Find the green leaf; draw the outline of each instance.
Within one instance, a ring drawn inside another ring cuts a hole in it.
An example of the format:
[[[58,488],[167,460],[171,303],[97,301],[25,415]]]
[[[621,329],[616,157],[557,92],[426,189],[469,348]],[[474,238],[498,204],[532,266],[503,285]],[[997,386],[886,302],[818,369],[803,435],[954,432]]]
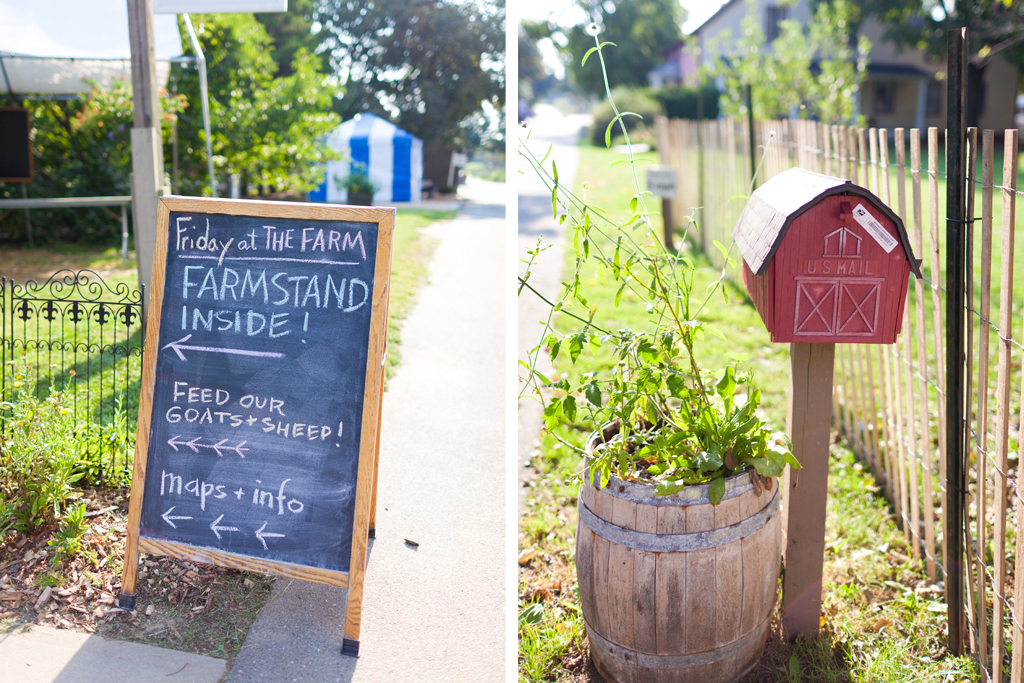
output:
[[[595,383],[591,383],[585,386],[585,395],[589,402],[599,408],[602,404],[602,395],[600,387]]]
[[[540,623],[544,615],[544,608],[542,603],[531,603],[522,610],[518,616],[518,623],[521,625],[531,625]]]
[[[554,430],[560,422],[560,418],[562,414],[562,404],[560,399],[552,399],[545,408],[543,415],[546,429],[550,431]]]
[[[619,288],[615,295],[614,300],[614,307],[618,307],[621,301],[622,296],[627,284],[624,282]]]
[[[618,121],[618,116],[609,123],[605,133],[605,141],[606,147],[610,147],[610,140],[611,130],[614,124]]]
[[[802,671],[797,655],[794,653],[789,658],[787,666],[789,683],[800,683]]]
[[[592,54],[600,49],[600,46],[596,46],[589,49],[585,54],[581,62],[581,66],[585,66],[588,59]]]
[[[728,258],[728,251],[721,242],[717,240],[713,240],[713,243],[723,256],[723,257]]]
[[[637,209],[636,209],[638,201],[638,196],[635,196],[631,198],[630,203],[630,211],[635,213]]]
[[[554,160],[554,158],[552,161],[552,165],[553,177],[555,185],[557,185],[559,181],[558,179],[558,175],[557,166]]]
[[[725,492],[725,479],[720,477],[720,478],[714,480],[710,483],[709,490],[709,496],[710,502],[714,505],[718,505],[721,501]]]
[[[581,353],[586,336],[585,332],[582,332],[570,337],[569,346],[569,352],[571,361],[574,365]]]
[[[570,395],[571,396],[565,396],[562,402],[562,411],[566,418],[570,422],[575,422],[576,414],[577,410],[575,397]]]
[[[557,340],[549,346],[550,349],[549,354],[552,361],[558,356],[561,344],[561,340]]]
[[[681,480],[664,483],[658,483],[656,487],[656,494],[664,496],[677,493],[685,488],[686,484],[685,482]]]
[[[709,450],[702,450],[695,459],[695,463],[700,470],[704,472],[713,472],[723,467],[723,461],[719,451],[719,445],[714,443]]]
[[[726,366],[720,379],[716,386],[717,393],[724,399],[730,399],[734,396],[737,385],[735,381],[734,374],[732,366]]]

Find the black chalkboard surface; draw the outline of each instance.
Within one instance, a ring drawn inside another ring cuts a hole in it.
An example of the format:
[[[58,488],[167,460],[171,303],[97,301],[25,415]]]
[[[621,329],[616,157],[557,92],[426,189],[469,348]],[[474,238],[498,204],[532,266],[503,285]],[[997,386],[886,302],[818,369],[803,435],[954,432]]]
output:
[[[15,107],[0,107],[0,182],[30,182],[33,177],[33,163],[30,136],[30,117],[27,109]]]
[[[394,210],[301,204],[162,198],[150,306],[129,536],[136,532],[138,549],[283,575],[353,587],[352,582],[364,563],[374,475]],[[121,593],[134,595],[128,570]]]

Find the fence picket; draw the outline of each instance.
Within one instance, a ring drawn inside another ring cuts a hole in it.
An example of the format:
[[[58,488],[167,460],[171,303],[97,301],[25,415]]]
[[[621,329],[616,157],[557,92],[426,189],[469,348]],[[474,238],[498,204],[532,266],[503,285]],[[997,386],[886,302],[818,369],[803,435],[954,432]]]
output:
[[[916,334],[918,346],[918,395],[920,419],[920,447],[922,459],[922,482],[924,507],[925,555],[926,571],[931,581],[936,581],[934,517],[934,506],[932,490],[932,471],[929,398],[927,377],[928,375],[924,281],[914,278],[916,322]],[[913,221],[913,247],[915,254],[924,254],[922,215],[920,133],[919,129],[912,129],[910,137]]]
[[[980,313],[981,317],[978,343],[977,440],[976,473],[976,543],[978,549],[976,587],[977,603],[981,613],[974,616],[978,631],[978,648],[979,668],[987,670],[989,666],[986,599],[986,588],[983,553],[986,546],[987,481],[988,475],[987,459],[988,445],[988,383],[990,335],[989,324],[991,309],[992,210],[992,183],[993,179],[994,131],[988,128],[983,132],[982,155],[982,195]]]

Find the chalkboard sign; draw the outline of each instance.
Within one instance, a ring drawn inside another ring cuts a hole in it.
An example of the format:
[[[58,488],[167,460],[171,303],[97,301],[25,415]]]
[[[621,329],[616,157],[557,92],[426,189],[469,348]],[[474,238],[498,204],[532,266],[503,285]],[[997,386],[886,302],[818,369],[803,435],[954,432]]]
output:
[[[30,182],[33,178],[33,165],[30,135],[31,130],[29,112],[26,108],[0,107],[0,182]]]
[[[149,302],[147,339],[129,522],[129,545],[121,597],[130,602],[134,594],[134,577],[127,572],[139,550],[341,586],[349,586],[351,630],[346,622],[346,647],[357,648],[361,581],[372,514],[394,209],[162,197]]]

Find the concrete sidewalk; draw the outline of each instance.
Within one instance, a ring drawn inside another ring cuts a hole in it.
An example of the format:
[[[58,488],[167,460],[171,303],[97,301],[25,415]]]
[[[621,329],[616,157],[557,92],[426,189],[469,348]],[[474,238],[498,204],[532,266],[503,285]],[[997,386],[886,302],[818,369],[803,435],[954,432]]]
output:
[[[58,630],[41,625],[0,634],[0,683],[166,683],[171,675],[176,683],[217,683],[228,670],[224,660],[134,643],[110,640],[68,630]]]
[[[371,543],[364,584],[359,658],[340,655],[346,607],[346,590],[279,578],[270,600],[258,616],[227,680],[236,682],[333,681],[399,682],[470,681],[481,683],[505,680],[505,494],[504,278],[505,268],[505,185],[476,181],[459,190],[472,198],[453,221],[434,224],[425,232],[439,241],[429,272],[429,280],[402,329],[402,360],[383,401],[376,537]]]

